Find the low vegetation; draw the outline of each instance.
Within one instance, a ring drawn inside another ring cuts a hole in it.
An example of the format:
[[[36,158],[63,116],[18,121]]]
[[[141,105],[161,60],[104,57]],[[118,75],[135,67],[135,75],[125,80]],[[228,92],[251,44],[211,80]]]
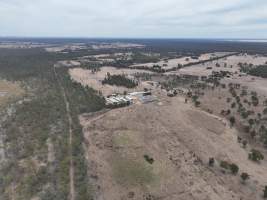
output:
[[[249,156],[248,156],[250,160],[257,162],[258,162],[264,159],[264,155],[258,150],[254,149],[253,148],[249,154]]]

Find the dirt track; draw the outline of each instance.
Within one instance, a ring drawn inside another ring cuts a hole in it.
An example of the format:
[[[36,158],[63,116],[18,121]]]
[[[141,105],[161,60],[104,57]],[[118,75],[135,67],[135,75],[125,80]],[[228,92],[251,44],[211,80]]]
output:
[[[133,199],[150,199],[187,200],[191,199],[204,200],[228,200],[232,199],[241,200],[261,199],[263,186],[267,184],[267,163],[256,164],[248,160],[248,150],[241,148],[236,140],[237,131],[229,127],[226,121],[218,117],[196,109],[189,104],[184,104],[184,98],[180,97],[171,99],[161,96],[162,106],[154,103],[142,105],[135,105],[125,108],[113,110],[92,121],[93,118],[84,116],[79,119],[84,127],[84,134],[86,139],[90,179],[93,183],[96,194],[96,199],[102,200]],[[240,172],[246,172],[252,177],[245,185],[241,183],[239,175],[235,176],[229,173],[223,174],[219,165],[220,160],[224,160],[235,163],[239,166]],[[211,156],[216,159],[216,166],[211,168],[206,164]],[[150,164],[144,160],[144,155],[148,155],[154,159],[154,163]]]
[[[69,187],[69,200],[75,200],[75,192],[74,175],[74,169],[72,151],[73,130],[72,129],[73,123],[70,112],[70,107],[69,103],[65,90],[60,81],[58,78],[58,75],[56,70],[56,66],[54,66],[54,72],[55,78],[56,78],[62,93],[62,95],[64,102],[66,110],[68,122],[69,132],[69,154],[70,158],[69,175],[69,180],[70,178]]]

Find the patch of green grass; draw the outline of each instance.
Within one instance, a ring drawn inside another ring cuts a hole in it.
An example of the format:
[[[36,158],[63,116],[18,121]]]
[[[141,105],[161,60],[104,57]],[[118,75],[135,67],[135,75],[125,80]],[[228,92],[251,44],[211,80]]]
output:
[[[142,142],[143,140],[139,132],[138,132],[131,130],[119,130],[121,131],[116,131],[116,133],[114,135],[112,140],[114,145],[120,147],[128,148],[131,147],[137,147],[142,146]]]
[[[113,142],[115,146],[128,146],[133,142],[129,136],[130,135],[124,134],[120,134],[122,135],[115,135],[113,139]]]
[[[152,170],[152,167],[148,165],[145,161],[138,161],[129,159],[129,158],[116,157],[113,159],[112,166],[113,174],[115,179],[119,184],[124,185],[136,186],[137,185],[146,185],[150,184],[154,182],[156,177]]]

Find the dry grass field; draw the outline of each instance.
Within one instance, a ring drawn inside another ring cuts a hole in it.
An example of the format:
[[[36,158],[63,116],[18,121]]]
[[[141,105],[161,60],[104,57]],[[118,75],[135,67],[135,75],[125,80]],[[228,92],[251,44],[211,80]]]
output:
[[[184,97],[167,98],[164,94],[160,94],[160,103],[143,104],[114,110],[94,116],[88,115],[81,116],[80,120],[83,127],[86,142],[88,165],[88,171],[96,193],[95,199],[145,199],[163,199],[174,200],[178,199],[185,200],[191,199],[206,200],[223,200],[228,199],[241,200],[261,199],[261,190],[267,183],[267,164],[265,160],[261,165],[252,162],[247,159],[248,150],[241,148],[236,139],[238,133],[235,128],[231,128],[226,120],[217,116],[197,109],[190,104],[184,104]],[[232,175],[228,172],[223,173],[218,163],[222,160],[238,164],[241,172],[247,172],[252,178],[244,185],[239,176]],[[216,163],[214,167],[209,167],[208,163],[209,157],[215,157]],[[145,156],[154,161],[149,163]]]

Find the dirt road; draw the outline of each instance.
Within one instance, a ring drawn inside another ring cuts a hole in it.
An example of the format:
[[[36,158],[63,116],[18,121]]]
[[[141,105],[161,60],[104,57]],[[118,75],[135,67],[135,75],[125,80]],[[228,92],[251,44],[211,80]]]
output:
[[[62,94],[64,101],[65,104],[68,121],[69,131],[69,147],[70,165],[69,173],[70,183],[70,190],[69,195],[70,195],[69,199],[71,200],[75,200],[75,195],[74,178],[74,167],[73,163],[72,148],[72,134],[73,136],[72,124],[73,124],[70,112],[70,108],[68,99],[67,98],[65,90],[60,81],[58,77],[58,75],[56,71],[56,66],[54,66],[54,70],[55,78],[56,78],[59,85],[61,89]]]

